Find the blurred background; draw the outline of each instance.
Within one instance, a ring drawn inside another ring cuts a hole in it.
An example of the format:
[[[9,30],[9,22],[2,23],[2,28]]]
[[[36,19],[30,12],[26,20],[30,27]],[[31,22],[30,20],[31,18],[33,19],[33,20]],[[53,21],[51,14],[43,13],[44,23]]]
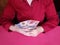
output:
[[[7,4],[7,0],[0,0],[0,15],[1,15],[3,11],[6,4]],[[54,0],[55,8],[56,6],[56,10],[58,13],[60,19],[60,1],[58,0]]]
[[[60,0],[54,0],[54,3],[57,11],[59,12],[60,10]]]
[[[0,0],[0,15],[1,15],[3,11],[6,4],[7,4],[7,0]]]
[[[58,13],[59,19],[60,17],[60,0],[54,0],[54,2],[56,9]]]

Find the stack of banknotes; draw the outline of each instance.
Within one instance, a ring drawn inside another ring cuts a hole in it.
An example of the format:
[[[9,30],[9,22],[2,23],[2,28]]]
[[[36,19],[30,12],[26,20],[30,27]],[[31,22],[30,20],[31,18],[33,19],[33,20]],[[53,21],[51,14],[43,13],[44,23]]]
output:
[[[36,28],[40,21],[34,20],[25,20],[27,21],[23,21],[17,24],[14,24],[19,27],[19,28],[32,30]]]

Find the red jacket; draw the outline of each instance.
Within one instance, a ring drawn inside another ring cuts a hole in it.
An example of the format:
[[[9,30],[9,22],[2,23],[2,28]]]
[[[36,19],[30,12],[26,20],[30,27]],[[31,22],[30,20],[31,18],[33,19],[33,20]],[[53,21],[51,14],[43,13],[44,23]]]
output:
[[[48,31],[52,29],[58,25],[59,19],[58,21],[58,16],[55,9],[54,5],[53,0],[33,0],[32,4],[31,5],[30,7],[26,0],[9,0],[7,5],[4,10],[3,14],[0,18],[0,24],[3,25],[7,30],[11,24],[12,26],[12,21],[15,16],[15,11],[17,11],[17,18],[19,22],[25,20],[31,20],[29,19],[35,20],[39,20],[40,22],[40,26],[42,26],[46,32],[47,31]],[[46,18],[46,21],[43,20]]]

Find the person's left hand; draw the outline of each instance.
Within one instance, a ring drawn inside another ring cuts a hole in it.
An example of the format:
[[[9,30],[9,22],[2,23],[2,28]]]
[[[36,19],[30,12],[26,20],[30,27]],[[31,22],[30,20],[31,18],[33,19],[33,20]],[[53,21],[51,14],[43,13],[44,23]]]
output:
[[[16,26],[17,25],[12,25],[8,28],[12,31],[17,32],[22,34],[26,36],[30,36],[30,33],[28,29],[22,29]]]
[[[37,36],[41,33],[45,31],[44,30],[43,27],[40,26],[30,32],[30,34],[32,37],[36,37]]]

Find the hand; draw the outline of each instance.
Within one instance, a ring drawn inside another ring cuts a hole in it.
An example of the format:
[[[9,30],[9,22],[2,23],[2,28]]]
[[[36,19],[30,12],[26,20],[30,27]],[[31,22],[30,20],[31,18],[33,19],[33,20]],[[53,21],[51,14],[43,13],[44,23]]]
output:
[[[10,26],[10,30],[15,31],[22,34],[26,36],[30,36],[35,37],[37,36],[45,30],[40,26],[33,30],[27,32],[23,30],[29,30],[27,29],[21,29],[16,26],[12,26],[14,25]]]
[[[32,37],[36,37],[37,36],[41,33],[45,31],[44,30],[43,27],[40,26],[30,32],[30,34]]]
[[[26,36],[31,36],[29,31],[27,30],[29,29],[23,29],[16,27],[18,26],[12,25],[11,25],[9,29],[12,31],[14,31],[22,34]],[[25,30],[25,31],[24,32],[24,30]],[[27,31],[27,32],[26,33],[26,31]]]
[[[17,26],[13,25],[12,25],[8,28],[12,31],[17,31],[19,28]]]

